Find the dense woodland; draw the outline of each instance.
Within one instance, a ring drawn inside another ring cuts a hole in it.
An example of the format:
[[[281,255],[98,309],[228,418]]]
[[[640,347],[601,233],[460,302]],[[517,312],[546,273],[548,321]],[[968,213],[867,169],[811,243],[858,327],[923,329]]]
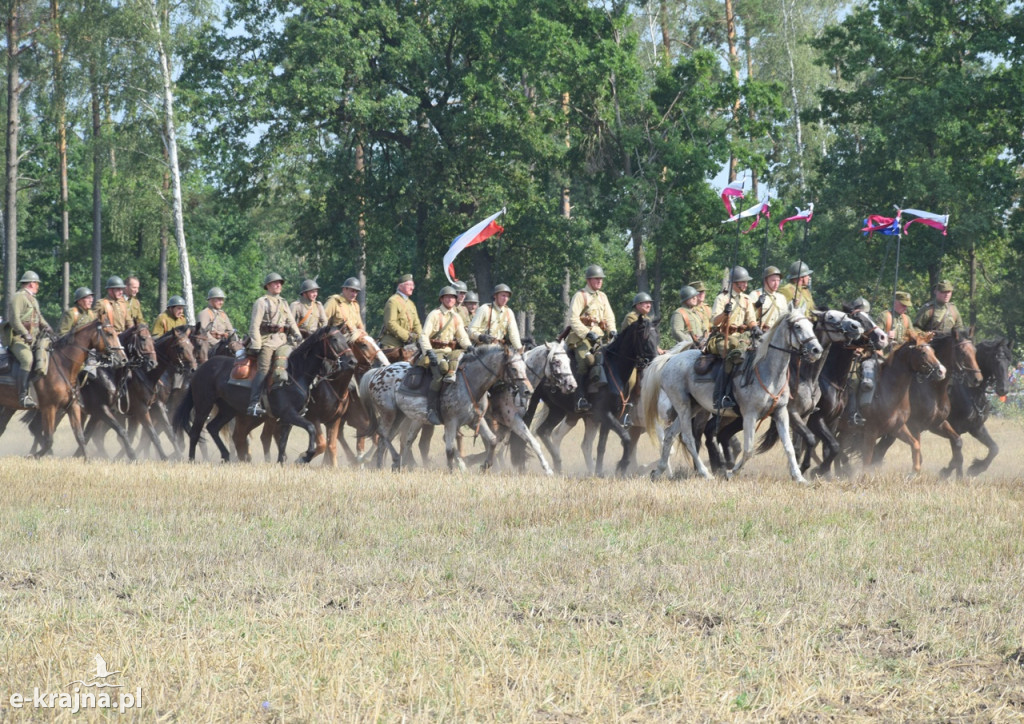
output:
[[[915,224],[900,244],[899,283],[920,304],[939,277],[957,284],[954,300],[984,335],[1024,336],[1020,197],[1024,156],[1024,8],[1006,0],[881,0],[859,5],[823,0],[655,0],[629,3],[574,0],[221,0],[0,0],[5,24],[3,116],[6,122],[3,223],[6,301],[26,268],[44,276],[40,299],[52,321],[77,285],[101,290],[108,274],[141,276],[144,308],[153,317],[170,294],[184,293],[198,312],[211,285],[224,287],[235,324],[244,324],[267,270],[284,274],[291,297],[304,277],[316,277],[329,294],[349,275],[366,278],[368,325],[374,329],[397,274],[414,272],[420,306],[432,305],[445,280],[440,259],[456,235],[505,206],[504,233],[460,255],[456,273],[486,296],[495,282],[508,283],[537,338],[550,338],[560,329],[567,300],[589,262],[605,265],[607,291],[620,315],[636,290],[649,291],[666,317],[683,283],[699,278],[715,284],[728,264],[741,263],[753,271],[803,258],[814,270],[814,297],[833,304],[862,294],[884,307],[896,276],[896,237],[859,233],[867,214],[894,215],[893,205],[951,215],[949,235]],[[770,196],[773,220],[744,235],[729,223],[718,195],[726,176],[747,181],[741,209]],[[814,202],[814,220],[779,230],[776,221]]]

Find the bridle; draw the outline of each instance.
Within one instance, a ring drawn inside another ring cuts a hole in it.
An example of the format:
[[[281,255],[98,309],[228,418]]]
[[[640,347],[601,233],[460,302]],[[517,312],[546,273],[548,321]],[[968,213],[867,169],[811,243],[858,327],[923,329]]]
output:
[[[807,319],[801,315],[800,317],[789,316],[786,320],[786,347],[780,347],[774,344],[774,338],[769,342],[768,347],[788,354],[799,354],[802,360],[809,361],[814,351],[821,352],[817,338],[812,329],[806,336],[799,336],[797,322],[801,319]],[[818,345],[820,349],[816,350],[814,345]],[[798,344],[793,344],[794,339]]]
[[[974,346],[970,339],[964,339],[956,344],[953,357],[955,369],[952,375],[955,382],[964,382],[965,376],[969,374],[973,375],[976,374],[982,378],[982,383],[984,380],[984,374],[979,367],[966,367],[961,358],[966,357],[966,353],[962,355],[959,350],[966,349],[965,345]]]
[[[925,360],[922,364],[923,369],[915,371],[915,378],[918,382],[922,383],[932,379],[937,379],[942,367],[941,363],[933,365]],[[931,349],[935,352],[930,343],[913,345],[911,352],[916,353],[920,352],[923,358],[926,349]]]

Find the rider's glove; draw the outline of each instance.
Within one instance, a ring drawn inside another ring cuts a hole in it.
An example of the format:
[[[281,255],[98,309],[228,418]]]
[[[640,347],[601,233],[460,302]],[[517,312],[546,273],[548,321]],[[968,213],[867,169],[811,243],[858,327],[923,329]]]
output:
[[[591,331],[586,335],[586,339],[592,344],[596,344],[599,338],[596,332]]]
[[[492,335],[484,333],[478,336],[479,341],[484,344],[489,344],[494,343],[495,339]]]

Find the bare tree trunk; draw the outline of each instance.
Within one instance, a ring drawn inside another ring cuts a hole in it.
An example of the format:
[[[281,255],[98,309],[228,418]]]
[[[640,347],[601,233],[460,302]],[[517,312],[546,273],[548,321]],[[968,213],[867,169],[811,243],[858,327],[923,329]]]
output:
[[[744,45],[746,58],[747,78],[748,81],[752,79],[754,74],[753,61],[752,57],[753,53],[749,33],[744,35]],[[751,177],[752,181],[751,194],[753,199],[756,200],[760,198],[759,189],[759,181],[756,169],[751,168]],[[748,117],[752,124],[754,118],[754,113],[753,108],[748,106]]]
[[[92,267],[92,276],[93,290],[97,297],[102,296],[102,183],[103,165],[102,132],[100,109],[99,88],[96,77],[97,71],[94,63],[90,67],[90,83],[92,122],[93,151],[92,155],[93,167],[93,210],[92,249],[93,260]]]
[[[666,0],[660,0],[659,7],[659,22],[661,30],[662,42],[662,51],[664,62],[666,67],[670,66],[672,62],[671,43],[671,37],[668,26],[669,20],[667,2]]]
[[[171,177],[172,207],[175,234],[178,250],[183,292],[186,304],[186,314],[189,326],[195,326],[194,304],[190,266],[184,228],[182,193],[173,105],[173,91],[169,60],[163,40],[163,24],[160,17],[157,0],[152,0],[152,16],[163,83],[164,109],[164,141],[167,152]],[[165,12],[164,21],[170,22]]]
[[[729,59],[730,65],[734,79],[739,83],[739,61],[736,40],[736,26],[732,0],[725,0],[726,22]],[[737,173],[737,159],[735,154],[730,154],[728,179],[730,183],[736,180]],[[738,96],[733,107],[733,118],[738,128],[738,116],[740,108],[740,100]]]
[[[572,277],[570,269],[566,267],[564,274],[562,286],[562,297],[563,307],[565,311],[564,316],[563,324],[568,324],[572,291]]]
[[[60,243],[62,262],[62,308],[67,309],[70,303],[69,218],[69,207],[66,123],[66,106],[64,82],[64,74],[63,39],[60,26],[61,14],[58,0],[51,0],[51,20],[55,37],[54,54],[54,90],[56,110],[57,144],[60,191],[61,238]]]
[[[975,302],[977,289],[977,269],[978,263],[977,259],[975,242],[972,238],[969,254],[969,326],[972,330],[976,327],[977,321],[977,306]]]
[[[804,167],[804,145],[802,137],[802,124],[800,116],[800,109],[797,90],[797,83],[792,43],[792,27],[790,21],[790,9],[788,4],[789,0],[782,0],[781,4],[783,20],[783,36],[785,40],[785,47],[789,68],[792,109],[795,126],[795,138],[799,187],[802,192],[806,187]]]
[[[572,280],[570,267],[565,267],[562,288],[562,300],[565,313],[565,323],[568,323],[569,308],[571,300],[571,284]],[[561,193],[561,215],[566,220],[567,237],[571,216],[570,189],[567,181]],[[569,127],[570,95],[567,91],[562,94],[562,108],[566,121],[565,145],[568,150],[571,146],[571,140]]]
[[[158,285],[159,309],[166,309],[167,299],[169,298],[168,279],[169,227],[169,215],[165,206],[161,211],[160,226],[160,253],[158,275]],[[163,198],[168,198],[170,190],[170,174],[166,167],[163,177]],[[167,153],[165,149],[164,153],[165,163],[167,162]]]
[[[20,97],[23,89],[20,77],[20,30],[19,19],[20,3],[16,0],[11,4],[6,26],[7,54],[7,124],[6,157],[5,218],[6,223],[5,256],[6,261],[4,294],[5,302],[5,318],[10,318],[10,305],[17,287],[17,199],[19,166],[18,141],[20,127],[19,108]]]
[[[358,267],[357,271],[361,289],[358,296],[362,318],[365,326],[366,310],[367,251],[366,246],[365,210],[365,200],[362,194],[362,189],[365,184],[365,154],[364,147],[361,142],[357,142],[355,150],[355,160],[356,182],[360,189],[360,193],[357,201],[359,208],[355,242],[357,251]]]

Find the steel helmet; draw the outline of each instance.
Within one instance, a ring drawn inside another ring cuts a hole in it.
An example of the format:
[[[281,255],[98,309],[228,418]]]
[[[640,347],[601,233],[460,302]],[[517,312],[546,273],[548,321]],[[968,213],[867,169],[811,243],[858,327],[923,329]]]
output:
[[[680,291],[680,298],[683,303],[690,299],[698,295],[699,291],[691,285],[684,285]]]
[[[780,269],[774,266],[767,266],[763,272],[762,279],[766,279],[770,276],[777,275],[781,277],[782,273]]]
[[[585,276],[587,279],[596,278],[605,278],[605,274],[601,266],[594,264],[589,266],[588,266],[585,272]]]
[[[467,292],[463,301],[463,304],[471,303],[475,304],[479,304],[479,298],[477,293],[472,291],[467,291]]]
[[[860,296],[853,301],[851,305],[851,309],[857,309],[861,310],[866,313],[870,313],[871,306],[868,300],[862,296]]]
[[[492,294],[492,298],[500,292],[505,292],[511,295],[512,291],[508,285],[504,284],[499,284],[494,287]]]
[[[788,278],[792,280],[793,279],[805,276],[809,276],[813,274],[812,270],[802,260],[791,264],[789,268]]]
[[[732,283],[748,281],[749,282],[752,278],[747,270],[741,266],[736,266],[731,270],[730,277]]]
[[[445,296],[453,296],[457,297],[457,291],[454,287],[449,285],[442,288],[439,292],[438,297],[439,299]]]
[[[635,295],[633,299],[632,304],[634,306],[641,303],[653,302],[652,297],[648,293],[644,292],[640,292]]]
[[[93,296],[92,290],[87,287],[78,287],[74,292],[74,301],[77,302],[89,296]]]
[[[358,291],[362,291],[362,287],[358,278],[351,277],[343,281],[342,288],[348,288],[353,289]]]
[[[455,288],[457,292],[465,294],[468,290],[468,287],[465,282],[461,281],[456,281],[451,285]]]
[[[174,295],[168,300],[167,307],[169,309],[173,307],[179,306],[183,307],[187,305],[183,297],[178,295]]]
[[[266,288],[270,283],[279,281],[282,282],[284,281],[282,276],[275,272],[271,272],[266,275],[263,282],[263,288]]]
[[[212,287],[209,291],[207,297],[208,300],[213,299],[225,299],[226,295],[222,289],[218,287]]]
[[[41,282],[39,275],[34,271],[30,270],[26,270],[18,283],[21,284],[35,282]]]
[[[106,289],[114,289],[119,288],[124,289],[126,285],[121,277],[114,275],[108,278],[106,285]]]
[[[314,279],[306,279],[301,283],[299,291],[300,294],[304,294],[308,292],[321,289],[317,283]]]

